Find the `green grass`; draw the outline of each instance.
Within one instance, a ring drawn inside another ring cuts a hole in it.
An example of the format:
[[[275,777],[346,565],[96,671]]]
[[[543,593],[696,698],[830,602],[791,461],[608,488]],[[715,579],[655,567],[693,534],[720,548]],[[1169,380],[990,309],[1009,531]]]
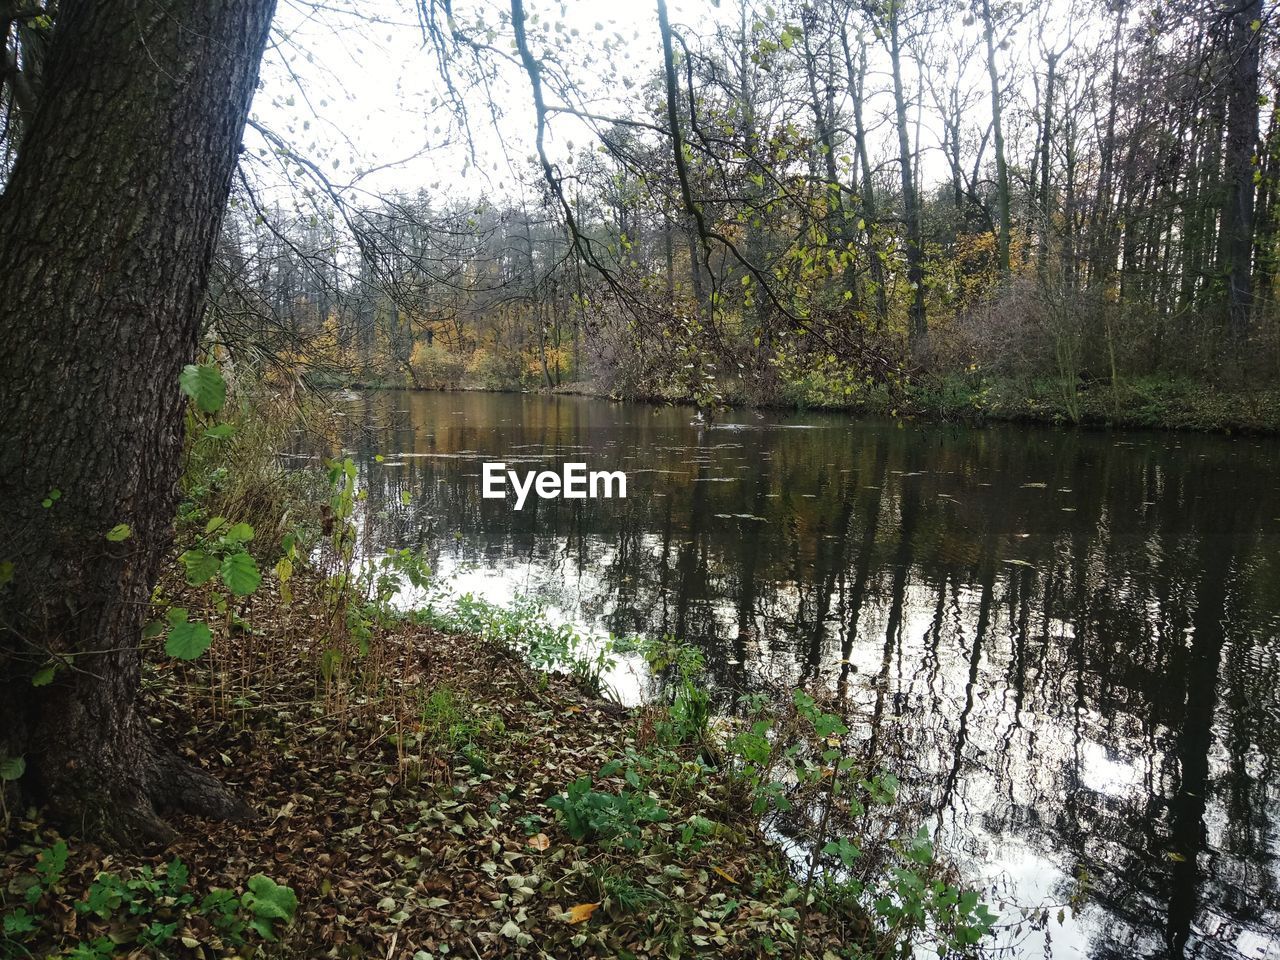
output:
[[[473,705],[464,701],[451,687],[443,686],[433,690],[423,698],[419,714],[423,739],[451,755],[460,755],[474,767],[484,767],[484,746],[505,732],[505,725],[501,716],[492,712],[482,712]]]

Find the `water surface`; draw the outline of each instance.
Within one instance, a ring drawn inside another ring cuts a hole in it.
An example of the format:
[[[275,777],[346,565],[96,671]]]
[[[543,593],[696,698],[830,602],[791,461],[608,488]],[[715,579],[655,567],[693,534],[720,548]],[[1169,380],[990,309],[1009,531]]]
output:
[[[969,428],[855,420],[839,416],[732,413],[710,425],[692,422],[692,411],[580,398],[383,392],[346,402],[346,446],[360,464],[369,499],[362,521],[367,547],[425,547],[437,572],[495,600],[536,593],[584,630],[677,635],[703,648],[722,703],[770,683],[823,683],[847,699],[868,756],[899,773],[906,799],[992,900],[1045,906],[1049,921],[1003,933],[1008,956],[1280,958],[1280,657],[1280,445],[1271,440],[1015,427]],[[566,460],[628,473],[627,500],[529,500],[524,509],[480,497],[480,464],[500,459],[517,469],[557,469]],[[1088,890],[1077,916],[1055,919],[1083,876]]]

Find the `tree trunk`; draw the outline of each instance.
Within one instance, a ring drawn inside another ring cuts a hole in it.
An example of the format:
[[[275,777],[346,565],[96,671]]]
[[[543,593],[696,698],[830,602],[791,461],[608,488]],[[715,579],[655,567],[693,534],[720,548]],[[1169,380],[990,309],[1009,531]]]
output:
[[[907,275],[912,294],[908,330],[911,352],[917,360],[926,359],[928,352],[928,336],[925,301],[923,259],[923,233],[920,208],[914,175],[914,169],[902,81],[901,58],[897,4],[890,4],[888,16],[889,51],[891,63],[899,155],[907,236]]]
[[[1222,256],[1226,276],[1229,338],[1237,357],[1247,335],[1253,303],[1252,270],[1255,189],[1254,166],[1259,130],[1259,88],[1261,0],[1249,0],[1231,16],[1230,38],[1231,76],[1230,80],[1224,167],[1227,190],[1221,214]]]
[[[754,49],[749,36],[747,20],[748,9],[745,3],[740,5],[737,39],[737,89],[734,96],[745,156],[746,179],[743,187],[746,197],[744,229],[746,234],[745,248],[747,261],[759,269],[766,263],[766,236],[767,202],[765,192],[765,170],[761,157],[761,147],[756,114],[757,83],[753,71],[752,56]],[[757,363],[763,363],[771,342],[770,301],[765,291],[758,291],[752,313],[761,346],[757,350]]]
[[[1277,202],[1277,190],[1280,185],[1280,106],[1273,101],[1263,148],[1261,152],[1254,245],[1257,251],[1256,294],[1261,303],[1270,301],[1273,295],[1277,263],[1276,243],[1280,228],[1277,218],[1280,206]]]
[[[1056,68],[1058,53],[1048,54],[1046,89],[1040,147],[1039,222],[1039,242],[1037,258],[1037,268],[1042,280],[1047,272],[1049,249],[1049,239],[1052,226],[1053,206],[1051,191],[1051,151],[1053,128],[1053,102]]]
[[[25,755],[24,797],[44,802],[53,820],[122,844],[168,840],[173,834],[158,810],[233,817],[249,810],[215,779],[165,750],[139,712],[140,638],[158,568],[171,547],[183,435],[183,403],[177,377],[195,353],[208,273],[275,0],[125,0],[110,5],[69,0],[61,5],[44,90],[0,205],[0,323],[7,335],[0,368],[0,560],[12,562],[12,581],[0,589],[0,755]],[[59,665],[52,684],[35,687],[31,675],[45,664]],[[122,522],[132,529],[128,540],[108,542],[104,534]]]
[[[1098,187],[1090,217],[1091,246],[1088,281],[1093,284],[1106,285],[1114,272],[1116,255],[1115,250],[1116,225],[1112,217],[1113,199],[1112,173],[1116,148],[1116,129],[1119,100],[1121,45],[1125,20],[1125,0],[1121,0],[1115,9],[1116,20],[1112,40],[1112,58],[1107,99],[1108,107],[1104,138],[1099,148],[1100,171]]]
[[[996,173],[998,224],[997,243],[999,268],[1003,277],[1008,275],[1010,268],[1010,245],[1011,231],[1010,208],[1010,191],[1003,132],[1002,104],[999,75],[995,57],[994,26],[992,14],[988,0],[982,0],[981,9],[989,78],[991,90],[991,103]]]
[[[824,190],[826,208],[825,227],[828,247],[836,246],[843,262],[841,292],[849,295],[849,308],[855,312],[862,308],[852,256],[853,241],[844,205],[844,194],[839,180],[832,80],[829,74],[819,83],[817,54],[813,43],[818,21],[812,7],[804,18],[802,34],[805,72],[810,96],[810,106],[814,116],[816,147],[821,152],[825,177]]]
[[[869,271],[874,294],[875,309],[874,328],[880,330],[888,316],[887,294],[884,264],[875,233],[878,212],[872,171],[867,144],[867,136],[863,116],[863,108],[867,55],[865,44],[859,35],[859,54],[856,68],[849,44],[847,26],[841,23],[841,38],[846,67],[847,85],[853,108],[856,153],[861,174],[860,200],[864,216],[864,226],[868,251]]]

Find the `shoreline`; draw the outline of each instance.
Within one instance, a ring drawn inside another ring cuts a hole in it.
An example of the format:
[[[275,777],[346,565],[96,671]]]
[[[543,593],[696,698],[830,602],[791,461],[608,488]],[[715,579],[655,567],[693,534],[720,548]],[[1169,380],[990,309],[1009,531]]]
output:
[[[1151,378],[1123,384],[1116,393],[1103,383],[1082,388],[1070,402],[1047,385],[1029,397],[1010,381],[968,382],[958,377],[913,388],[899,408],[883,396],[845,402],[830,401],[753,403],[733,397],[722,404],[729,409],[751,409],[798,413],[811,412],[840,414],[852,417],[884,417],[978,427],[1001,423],[1093,430],[1138,430],[1256,436],[1280,436],[1280,387],[1251,392],[1219,390],[1211,384]],[[552,389],[489,388],[468,386],[430,387],[356,380],[326,380],[316,385],[323,389],[514,394],[545,397],[572,396],[624,402],[694,407],[696,403],[688,397],[653,394],[623,396],[587,381],[566,383]]]
[[[858,887],[825,874],[796,877],[795,862],[766,831],[742,770],[706,742],[670,734],[676,706],[621,707],[592,694],[574,675],[534,668],[491,635],[457,631],[416,613],[376,628],[362,652],[347,644],[332,662],[316,627],[324,612],[320,580],[294,579],[292,601],[267,585],[239,611],[250,629],[219,631],[205,659],[183,662],[148,656],[142,698],[151,723],[172,731],[184,755],[233,787],[257,812],[253,822],[212,822],[176,815],[179,839],[162,852],[109,854],[93,844],[68,840],[34,816],[17,818],[0,855],[0,890],[36,883],[26,910],[38,923],[19,943],[35,955],[59,954],[97,942],[143,943],[159,923],[167,956],[250,956],[299,957],[364,955],[415,960],[545,955],[665,957],[682,954],[832,958],[900,947],[906,932],[870,912]],[[228,891],[237,910],[263,876],[294,898],[295,911],[267,923],[272,938],[226,927],[208,904]],[[866,891],[888,862],[901,862],[959,895],[943,866],[901,859],[888,848],[868,854]],[[988,928],[985,915],[944,914],[956,943],[975,943]],[[217,614],[173,575],[165,588],[195,613]],[[103,905],[103,876],[121,889],[144,891]],[[43,866],[61,857],[55,882],[44,883]],[[810,788],[811,801],[833,788],[819,777]],[[796,733],[799,750],[815,735]],[[147,901],[152,886],[167,894]]]

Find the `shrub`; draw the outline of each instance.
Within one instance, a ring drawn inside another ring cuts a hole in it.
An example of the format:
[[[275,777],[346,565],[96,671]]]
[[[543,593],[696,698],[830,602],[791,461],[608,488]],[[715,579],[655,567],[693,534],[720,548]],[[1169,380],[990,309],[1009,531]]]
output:
[[[478,346],[466,364],[466,375],[473,385],[480,388],[497,390],[518,388],[521,384],[523,363],[519,354],[498,345]]]
[[[455,389],[461,385],[468,366],[466,357],[441,343],[433,341],[432,343],[419,342],[413,347],[410,362],[416,386],[433,389]]]

